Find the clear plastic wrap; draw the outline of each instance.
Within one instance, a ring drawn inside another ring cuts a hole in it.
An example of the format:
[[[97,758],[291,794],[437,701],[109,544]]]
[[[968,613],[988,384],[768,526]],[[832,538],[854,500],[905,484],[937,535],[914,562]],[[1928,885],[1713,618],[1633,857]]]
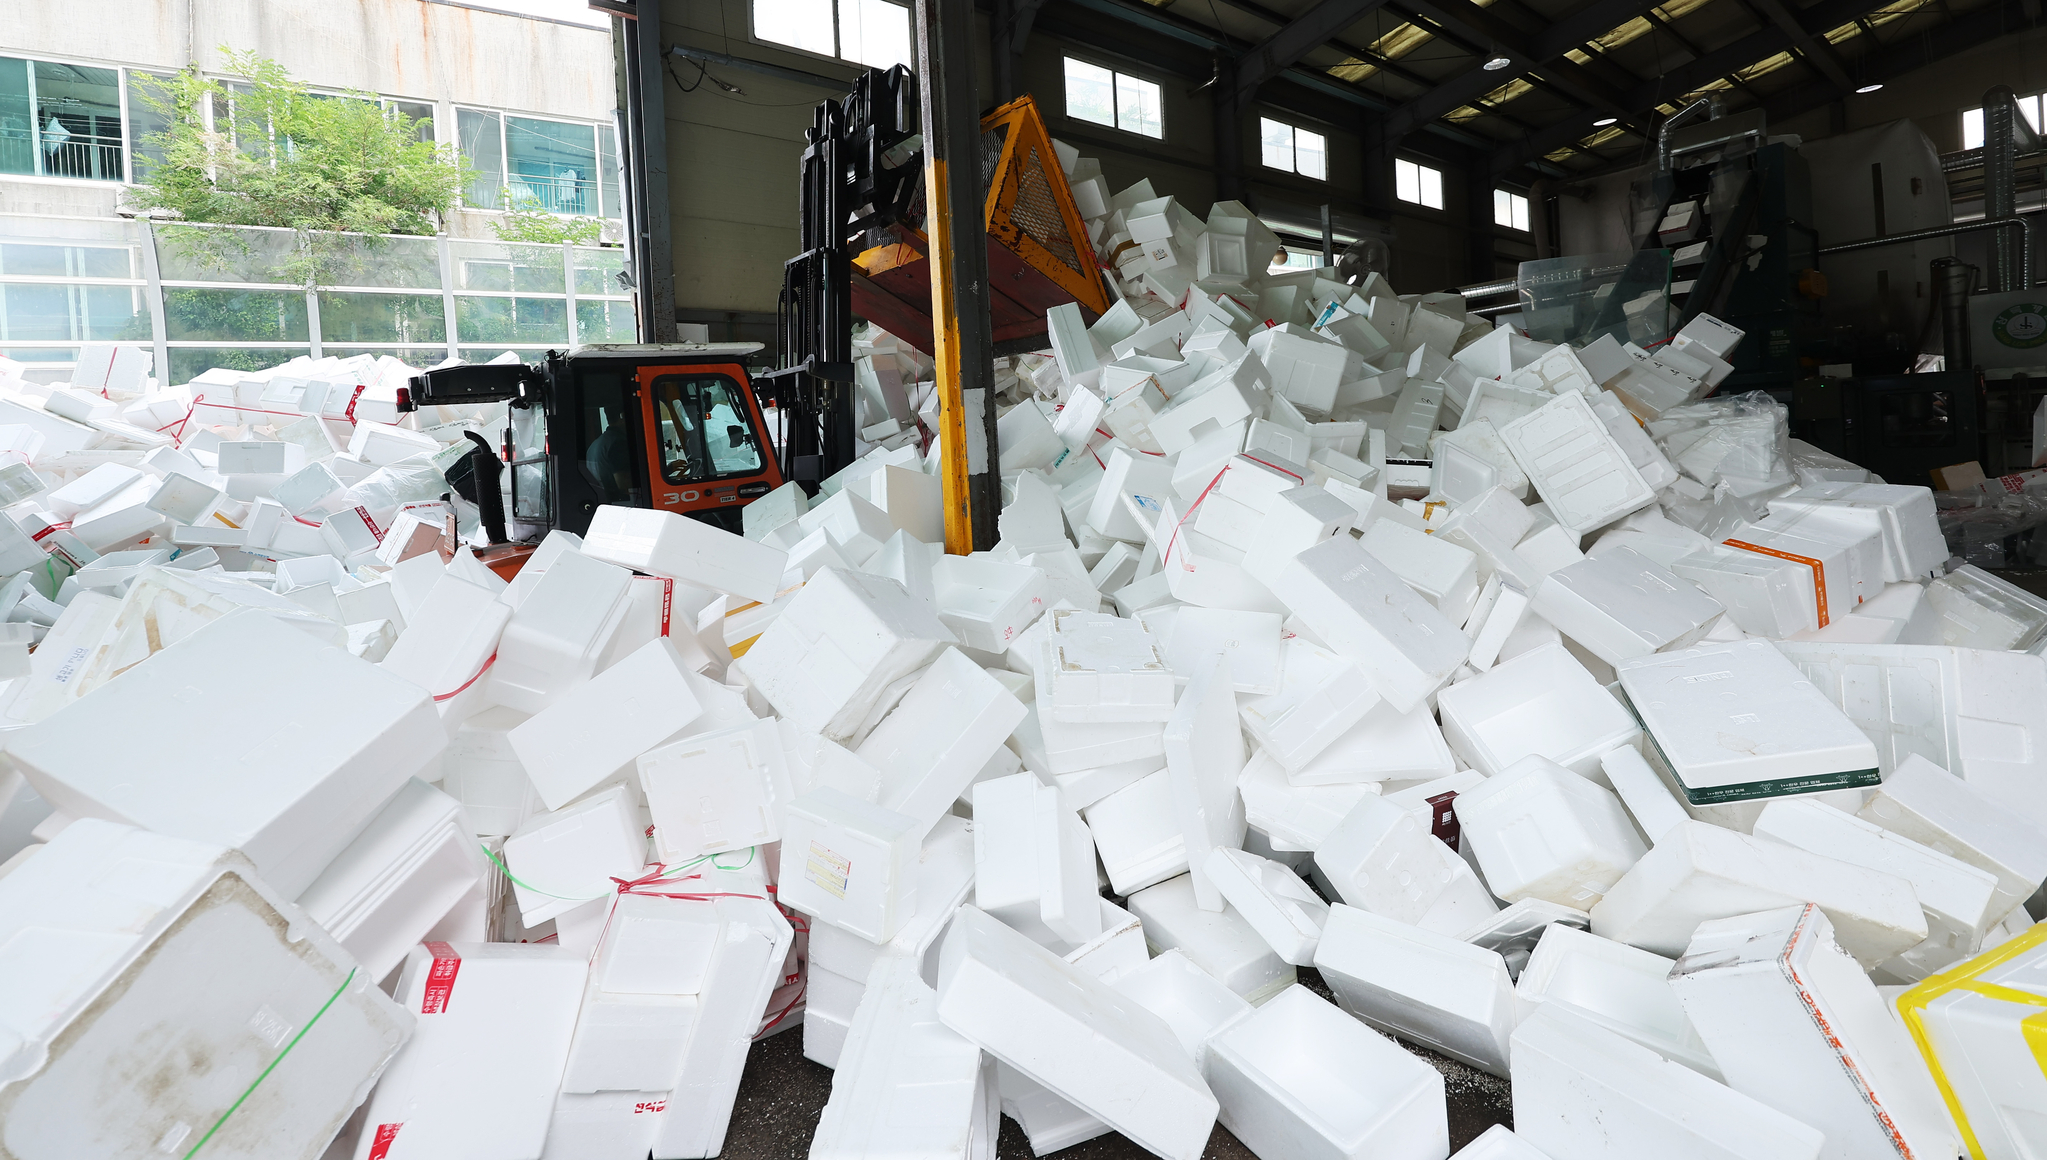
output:
[[[1683,474],[1707,487],[1725,484],[1735,494],[1748,497],[1796,483],[1789,451],[1788,409],[1763,391],[1710,399],[1673,408],[1647,424],[1647,430]]]

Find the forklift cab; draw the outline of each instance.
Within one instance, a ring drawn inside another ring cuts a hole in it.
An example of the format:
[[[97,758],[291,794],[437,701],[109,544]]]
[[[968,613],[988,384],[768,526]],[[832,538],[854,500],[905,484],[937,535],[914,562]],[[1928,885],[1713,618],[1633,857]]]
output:
[[[566,355],[551,352],[539,367],[523,364],[482,365],[427,372],[414,379],[408,406],[506,401],[512,404],[504,457],[511,470],[511,519],[517,525],[585,533],[598,506],[609,504],[679,512],[737,533],[741,530],[740,507],[783,484],[772,437],[742,360],[761,349],[759,343],[582,346]]]

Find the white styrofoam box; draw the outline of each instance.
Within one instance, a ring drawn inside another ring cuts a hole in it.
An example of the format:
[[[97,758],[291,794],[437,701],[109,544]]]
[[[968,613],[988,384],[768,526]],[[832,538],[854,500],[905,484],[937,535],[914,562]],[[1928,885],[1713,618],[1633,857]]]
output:
[[[1835,521],[1822,512],[1774,514],[1740,528],[1738,534],[1721,539],[1723,546],[1798,566],[1802,611],[1810,611],[1799,627],[1806,629],[1822,628],[1853,611],[1864,597],[1878,594],[1883,584],[1883,538],[1879,531]]]
[[[608,1090],[666,1094],[674,1086],[689,1036],[697,1018],[705,973],[723,931],[714,902],[625,893],[606,906],[607,912],[563,1073],[562,1091],[580,1095]]]
[[[940,951],[937,1012],[941,1022],[1008,1066],[1168,1160],[1195,1160],[1204,1148],[1215,1119],[1216,1102],[1171,1030],[1155,1015],[975,908],[962,906],[944,939]]]
[[[1723,361],[1731,361],[1731,354],[1746,332],[1708,314],[1701,313],[1695,316],[1673,336],[1671,347],[1682,352],[1696,342],[1706,352]]]
[[[1601,755],[1599,762],[1600,770],[1628,810],[1641,833],[1653,843],[1679,823],[1689,819],[1689,815],[1673,793],[1638,750],[1631,746],[1620,746]]]
[[[902,700],[855,751],[855,755],[884,773],[879,804],[914,820],[926,830],[947,812],[1028,712],[1005,686],[957,650],[948,648],[918,677]]]
[[[1501,440],[1493,422],[1487,418],[1461,424],[1455,431],[1437,433],[1430,439],[1431,474],[1431,494],[1454,503],[1468,502],[1494,487],[1499,487],[1518,498],[1527,497],[1529,481]]]
[[[490,590],[443,571],[422,600],[405,619],[420,631],[404,634],[382,662],[383,669],[420,685],[440,705],[473,688],[477,692],[457,705],[483,704],[491,682],[486,678],[512,610]]]
[[[49,511],[63,520],[72,520],[82,511],[93,507],[116,495],[129,485],[142,478],[144,473],[131,466],[109,462],[93,468],[74,480],[49,492],[44,502]]]
[[[605,780],[654,746],[675,735],[703,715],[704,708],[690,684],[691,673],[668,638],[657,638],[590,680],[572,688],[509,733],[509,741],[548,807],[556,810]]]
[[[979,1048],[938,1021],[936,994],[919,974],[919,963],[908,956],[888,956],[875,967],[852,1023],[810,1149],[817,1160],[852,1160],[882,1153],[925,1160],[977,1160],[992,1154],[998,1124],[993,1069],[985,1066]]]
[[[540,1160],[644,1160],[652,1148],[660,1115],[666,1110],[666,1098],[639,1091],[602,1091],[585,1093],[557,1093]]]
[[[1000,1114],[1015,1120],[1023,1130],[1034,1155],[1045,1155],[1109,1133],[1108,1126],[1000,1061],[991,1061],[999,1098]]]
[[[1357,510],[1322,487],[1301,487],[1282,492],[1268,505],[1245,550],[1244,568],[1253,578],[1269,588],[1292,558],[1302,550],[1352,529],[1357,519]]]
[[[653,1155],[680,1158],[713,1157],[722,1149],[749,1047],[761,1027],[770,998],[782,983],[795,934],[774,903],[756,896],[713,898],[722,927],[716,948],[705,971],[697,1022],[691,1034],[654,1142]]]
[[[529,816],[546,810],[506,736],[528,715],[494,706],[465,719],[455,731],[444,759],[442,789],[461,802],[476,836],[505,836],[516,830]]]
[[[1166,638],[1163,654],[1176,680],[1189,681],[1207,672],[1218,655],[1228,664],[1229,687],[1249,695],[1264,695],[1276,692],[1282,679],[1281,616],[1271,612],[1188,606],[1175,611]]]
[[[1702,923],[1669,978],[1671,987],[1733,1089],[1825,1133],[1823,1156],[1839,1160],[1886,1154],[1946,1157],[1958,1152],[1957,1133],[1910,1038],[1859,966],[1833,943],[1829,921],[1810,903]]]
[[[22,957],[9,974],[8,1079],[0,1089],[9,1152],[26,1156],[139,1155],[207,1143],[209,1157],[317,1156],[412,1030],[412,1023],[329,933],[307,922],[239,856],[224,847],[83,818],[10,867],[0,885],[0,935]],[[108,1103],[107,1079],[123,1075],[152,1076]],[[271,1072],[296,1032],[304,1043],[293,1066]]]
[[[1501,429],[1500,436],[1560,525],[1581,536],[1653,501],[1655,494],[1581,394],[1570,391]]]
[[[1524,1141],[1503,1124],[1496,1123],[1455,1153],[1451,1160],[1551,1160],[1547,1155]]]
[[[1495,951],[1347,905],[1333,906],[1314,962],[1345,1011],[1379,1029],[1418,1042],[1489,1073],[1505,1076],[1508,1065],[1508,1041],[1516,1021],[1514,988],[1505,960]]]
[[[1994,875],[1999,883],[1993,914],[2009,914],[2047,875],[2047,836],[2040,827],[1980,794],[1970,785],[1916,754],[1902,762],[1869,797],[1858,816],[1891,832]]]
[[[1532,610],[1609,664],[1691,644],[1702,637],[1724,610],[1721,604],[1694,585],[1624,547],[1576,562],[1549,574],[1532,594]]]
[[[1285,772],[1286,780],[1297,786],[1314,786],[1402,779],[1431,779],[1452,773],[1458,765],[1426,701],[1404,713],[1382,700],[1365,713],[1364,717],[1300,770]]]
[[[398,965],[411,945],[433,932],[449,936],[443,923],[458,906],[467,907],[477,921],[459,937],[483,937],[484,875],[490,871],[460,802],[415,778],[407,782],[366,828],[296,900],[297,904],[350,951],[373,978],[383,978]]]
[[[1386,1037],[1356,1022],[1304,987],[1293,985],[1260,1008],[1242,1013],[1212,1035],[1203,1069],[1221,1105],[1220,1121],[1259,1156],[1295,1160],[1440,1160],[1449,1150],[1443,1075]]]
[[[933,588],[940,620],[968,646],[999,653],[1042,612],[1050,600],[1043,570],[1001,562],[988,555],[940,557],[933,569]]]
[[[1784,641],[1780,650],[1876,744],[1881,768],[1896,770],[1912,755],[1922,756],[1968,782],[1971,788],[2047,830],[2047,797],[2040,788],[2047,773],[2047,743],[2036,707],[2047,693],[2047,660],[2023,653],[1984,649]]]
[[[303,890],[410,777],[436,781],[447,736],[424,691],[262,612],[246,609],[213,621],[105,685],[8,737],[8,758],[45,800],[73,817],[96,817],[149,827],[158,833],[233,846],[249,858],[273,888],[290,897]],[[219,747],[255,721],[258,739],[227,755]]]
[[[1283,641],[1280,689],[1271,694],[1243,699],[1238,707],[1241,720],[1260,748],[1289,770],[1300,770],[1361,721],[1382,700],[1350,661],[1297,637]]]
[[[1086,520],[1087,524],[1100,534],[1133,543],[1143,542],[1151,536],[1151,526],[1131,513],[1124,501],[1126,495],[1162,497],[1172,494],[1173,463],[1168,459],[1144,454],[1118,444],[1109,449],[1104,471]]]
[[[1296,981],[1297,971],[1280,957],[1241,914],[1227,904],[1221,912],[1199,908],[1190,876],[1183,874],[1131,894],[1125,902],[1129,911],[1141,920],[1147,945],[1154,954],[1177,949],[1196,965],[1256,1006]]]
[[[1037,672],[1039,712],[1076,722],[1163,721],[1171,714],[1175,696],[1174,676],[1155,638],[1140,623],[1108,615],[1054,609],[1046,618],[1049,626],[1046,643],[1051,655]]]
[[[1777,640],[1817,627],[1817,614],[1811,568],[1803,563],[1737,549],[1716,547],[1678,557],[1669,565],[1672,573],[1696,585],[1725,607],[1728,619],[1747,632]]]
[[[674,865],[711,854],[739,850],[775,841],[780,835],[779,817],[795,796],[776,720],[765,719],[693,735],[649,750],[638,757],[634,765],[653,823],[658,860]]]
[[[1458,796],[1456,808],[1463,838],[1472,843],[1491,892],[1510,902],[1532,897],[1587,911],[1646,852],[1625,811],[1610,791],[1542,756],[1531,754]]]
[[[1539,1007],[1556,1005],[1718,1082],[1724,1078],[1710,1051],[1690,1023],[1668,980],[1673,964],[1672,959],[1595,935],[1561,921],[1545,926],[1516,984],[1516,998],[1523,1020]]]
[[[756,690],[784,716],[835,741],[846,741],[871,712],[885,688],[928,664],[955,638],[930,607],[912,596],[899,582],[868,574],[826,568],[809,581],[746,653],[743,664]]]
[[[1446,682],[1468,652],[1469,642],[1455,625],[1349,537],[1335,537],[1300,553],[1283,573],[1274,592],[1336,653],[1354,660],[1387,703],[1406,713]]]
[[[2047,923],[2037,924],[1997,948],[1922,983],[1896,998],[1896,1009],[1911,1032],[1927,1069],[1939,1080],[1951,1121],[1971,1139],[1971,1156],[2022,1157],[2040,1141],[2038,1110],[2047,1106],[2047,1071],[2039,1068],[2040,997],[2047,989]]]
[[[646,844],[626,786],[615,786],[564,808],[530,818],[505,840],[504,860],[513,876],[513,887],[524,922],[529,928],[585,903],[611,895],[615,879],[636,878],[647,861]]]
[[[380,466],[439,451],[441,445],[432,436],[383,423],[361,422],[355,426],[347,449],[349,456],[361,462]]]
[[[1869,870],[1703,822],[1688,821],[1659,837],[1653,847],[1610,889],[1592,911],[1593,933],[1667,956],[1682,954],[1699,922],[1804,902],[1819,904],[1833,922],[1838,940],[1867,969],[1925,940],[1926,921],[1909,882],[1895,875]]]
[[[673,512],[604,505],[597,508],[585,537],[584,555],[644,573],[685,581],[750,600],[772,601],[787,570],[787,553]]]
[[[1105,352],[1094,340],[1083,321],[1078,303],[1065,303],[1050,309],[1046,315],[1048,337],[1055,360],[1065,383],[1070,387],[1089,387],[1099,380]]]
[[[492,667],[488,694],[494,702],[528,713],[539,712],[574,684],[593,675],[599,657],[626,614],[631,574],[625,569],[599,562],[572,550],[560,554],[506,622]]]
[[[1039,732],[1044,771],[1057,777],[1152,759],[1162,759],[1164,754],[1163,723],[1139,722],[1072,723],[1042,716],[1033,707],[1028,711]]]
[[[1284,961],[1295,966],[1311,965],[1330,907],[1287,866],[1239,849],[1216,847],[1207,854],[1203,868],[1210,883]]]
[[[920,843],[929,826],[831,787],[819,787],[794,798],[785,816],[777,883],[781,903],[878,944],[892,940],[916,911]]]
[[[1641,732],[1631,715],[1559,644],[1546,644],[1502,662],[1477,677],[1447,687],[1437,695],[1444,739],[1473,767],[1493,776],[1532,754],[1544,757],[1595,781],[1601,781],[1600,757],[1613,748],[1635,744]]]
[[[1093,902],[1100,915],[1100,933],[1081,943],[1063,956],[1068,963],[1105,982],[1114,984],[1126,974],[1145,966],[1150,957],[1144,938],[1141,922],[1127,911],[1099,895],[1091,895]]]
[[[1284,769],[1270,756],[1262,751],[1253,754],[1239,778],[1238,791],[1245,805],[1247,824],[1266,834],[1276,850],[1297,852],[1316,850],[1363,796],[1380,792],[1378,784],[1367,782],[1348,782],[1325,785],[1291,785]]]
[[[1547,1156],[1599,1160],[1635,1160],[1647,1156],[1683,1157],[1687,1160],[1818,1160],[1824,1139],[1823,1133],[1556,1005],[1545,1004],[1517,1028],[1512,1041],[1511,1077],[1516,1135]]]
[[[1924,487],[1866,483],[1819,483],[1768,500],[1772,515],[1780,512],[1839,520],[1866,533],[1874,529],[1882,538],[1884,550],[1883,578],[1887,582],[1923,579],[1948,556],[1936,517],[1932,492]]]
[[[749,539],[760,539],[777,527],[791,522],[808,510],[808,496],[799,484],[792,480],[766,494],[756,498],[741,509],[744,534]]]
[[[1930,934],[1924,943],[1908,950],[1882,968],[1890,976],[1910,983],[1975,953],[2002,915],[1995,909],[1998,884],[1996,876],[1829,805],[1808,799],[1782,799],[1769,803],[1755,821],[1752,833],[1807,851],[1905,878],[1911,882],[1926,919]]]
[[[2047,626],[2047,601],[1967,563],[1953,569],[1930,585],[1925,596],[1939,614],[1938,636],[1926,639],[1915,636],[1906,639],[1912,644],[1940,644],[1989,649],[2031,649]]]
[[[1326,414],[1334,407],[1338,386],[1357,377],[1362,357],[1342,345],[1296,327],[1276,326],[1254,333],[1246,346],[1260,361],[1270,378],[1274,395],[1288,399],[1303,410]]]
[[[408,956],[395,993],[399,1003],[417,1015],[415,1036],[391,1064],[371,1097],[354,1160],[446,1158],[540,1157],[589,970],[587,954],[572,948],[526,944],[436,942],[415,947]]]
[[[1157,770],[1087,806],[1084,816],[1115,894],[1127,896],[1189,870],[1185,841],[1174,814],[1167,770]]]
[[[1244,999],[1178,950],[1166,950],[1112,981],[1112,986],[1167,1022],[1198,1068],[1204,1066],[1208,1040],[1218,1028],[1251,1006]]]
[[[1438,855],[1439,842],[1405,809],[1373,794],[1361,797],[1339,825],[1315,849],[1315,865],[1348,904],[1407,923],[1418,922],[1449,885],[1453,874]]]
[[[1234,849],[1242,843],[1245,821],[1235,784],[1244,764],[1245,754],[1227,657],[1212,657],[1204,671],[1197,669],[1163,731],[1168,783],[1174,816],[1181,830],[1194,888],[1203,910],[1220,911],[1225,906],[1220,891],[1207,878],[1206,860],[1211,849]]]
[[[974,817],[975,905],[1043,945],[1083,944],[1101,933],[1101,913],[1095,889],[1093,849],[1088,832],[1078,816],[1061,804],[1059,791],[1026,772],[979,783],[973,789]]]
[[[1693,805],[1701,806],[1839,789],[1875,786],[1879,781],[1877,752],[1866,736],[1769,641],[1743,641],[1703,646],[1625,661],[1615,667],[1620,682],[1653,742]]]
[[[1452,623],[1461,624],[1470,613],[1479,593],[1477,559],[1469,549],[1392,521],[1378,520],[1365,529],[1358,541],[1375,559],[1428,601]]]

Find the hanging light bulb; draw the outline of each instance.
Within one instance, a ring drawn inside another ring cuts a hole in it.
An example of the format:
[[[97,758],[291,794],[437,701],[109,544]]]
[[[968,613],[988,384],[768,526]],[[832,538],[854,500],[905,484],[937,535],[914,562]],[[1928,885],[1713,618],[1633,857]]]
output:
[[[1609,116],[1597,119],[1593,123],[1595,127],[1606,127],[1611,126],[1617,123],[1618,118]]]
[[[1487,71],[1498,71],[1509,67],[1512,63],[1510,59],[1503,55],[1496,55],[1484,63],[1483,68]]]

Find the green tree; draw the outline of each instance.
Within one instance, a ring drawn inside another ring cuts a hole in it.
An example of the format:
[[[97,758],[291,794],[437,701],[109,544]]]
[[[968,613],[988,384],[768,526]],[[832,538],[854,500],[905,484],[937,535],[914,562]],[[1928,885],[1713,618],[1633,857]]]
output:
[[[162,214],[190,223],[289,228],[297,242],[274,266],[273,276],[309,286],[334,283],[377,250],[381,234],[431,234],[458,202],[467,167],[452,150],[418,139],[415,119],[382,108],[373,95],[353,92],[333,97],[312,93],[274,61],[222,47],[229,69],[246,80],[229,85],[187,69],[163,81],[138,77],[140,99],[165,117],[168,127],[145,141],[162,159],[145,164],[144,180],[129,192],[134,210]],[[196,258],[224,267],[250,255],[249,242],[236,231],[165,227],[166,241]],[[201,112],[211,104],[215,128],[209,131]]]
[[[540,209],[538,199],[515,201],[508,191],[501,195],[501,206],[505,211],[504,216],[491,222],[491,227],[500,241],[521,243],[597,245],[603,226],[596,218],[553,214]]]

